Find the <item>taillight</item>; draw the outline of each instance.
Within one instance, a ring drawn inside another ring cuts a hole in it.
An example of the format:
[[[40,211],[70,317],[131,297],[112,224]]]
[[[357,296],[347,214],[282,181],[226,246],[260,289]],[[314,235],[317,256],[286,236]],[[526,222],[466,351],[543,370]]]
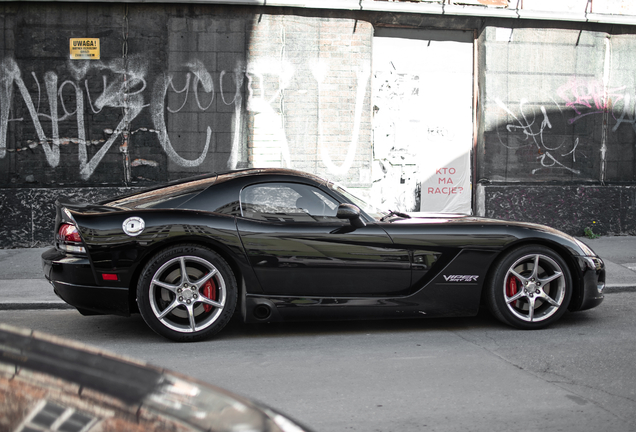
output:
[[[60,227],[58,232],[59,234],[59,240],[67,242],[77,242],[75,243],[81,242],[81,238],[78,230],[76,226],[71,224],[64,223]]]
[[[81,246],[82,242],[79,231],[75,225],[67,223],[62,223],[58,231],[58,235],[59,247],[64,250],[71,252],[82,253],[86,252],[85,248]]]

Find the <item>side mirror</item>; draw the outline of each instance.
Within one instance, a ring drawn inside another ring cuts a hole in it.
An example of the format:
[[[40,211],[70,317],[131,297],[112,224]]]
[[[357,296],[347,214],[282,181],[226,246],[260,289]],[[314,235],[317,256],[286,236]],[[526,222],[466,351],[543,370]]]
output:
[[[353,227],[357,228],[361,228],[366,226],[365,221],[361,218],[360,209],[356,206],[348,203],[344,203],[339,205],[337,212],[336,217],[340,219],[348,219]]]

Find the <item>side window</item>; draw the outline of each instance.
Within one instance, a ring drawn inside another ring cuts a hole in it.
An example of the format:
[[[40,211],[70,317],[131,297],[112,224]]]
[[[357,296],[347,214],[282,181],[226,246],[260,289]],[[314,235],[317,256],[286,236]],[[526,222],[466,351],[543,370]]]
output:
[[[334,221],[339,203],[319,189],[314,187],[295,183],[265,183],[246,187],[241,193],[241,210],[243,217],[261,220],[299,222]]]

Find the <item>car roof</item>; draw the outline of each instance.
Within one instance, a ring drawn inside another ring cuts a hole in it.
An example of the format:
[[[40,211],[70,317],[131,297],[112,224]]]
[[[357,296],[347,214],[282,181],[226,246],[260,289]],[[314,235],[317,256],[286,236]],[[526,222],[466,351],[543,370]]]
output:
[[[279,168],[252,168],[247,169],[228,171],[217,174],[217,181],[234,179],[244,177],[255,176],[274,175],[298,177],[320,183],[326,183],[328,181],[316,175],[293,169]]]
[[[211,173],[177,180],[164,185],[160,185],[140,191],[103,201],[99,203],[110,207],[131,208],[153,208],[156,203],[168,201],[174,198],[187,196],[194,197],[212,186],[253,178],[266,177],[273,179],[282,180],[287,178],[306,181],[310,183],[325,185],[329,182],[315,175],[296,170],[281,168],[248,168],[250,169],[232,170],[216,173]]]

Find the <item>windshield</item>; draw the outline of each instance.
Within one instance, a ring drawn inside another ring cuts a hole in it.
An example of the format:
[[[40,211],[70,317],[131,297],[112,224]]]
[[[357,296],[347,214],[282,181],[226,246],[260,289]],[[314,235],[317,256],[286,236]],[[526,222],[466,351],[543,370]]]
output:
[[[337,192],[345,197],[358,207],[365,213],[373,218],[378,220],[388,213],[380,210],[372,204],[368,203],[354,195],[348,190],[342,186],[337,184],[331,183],[330,187]]]

